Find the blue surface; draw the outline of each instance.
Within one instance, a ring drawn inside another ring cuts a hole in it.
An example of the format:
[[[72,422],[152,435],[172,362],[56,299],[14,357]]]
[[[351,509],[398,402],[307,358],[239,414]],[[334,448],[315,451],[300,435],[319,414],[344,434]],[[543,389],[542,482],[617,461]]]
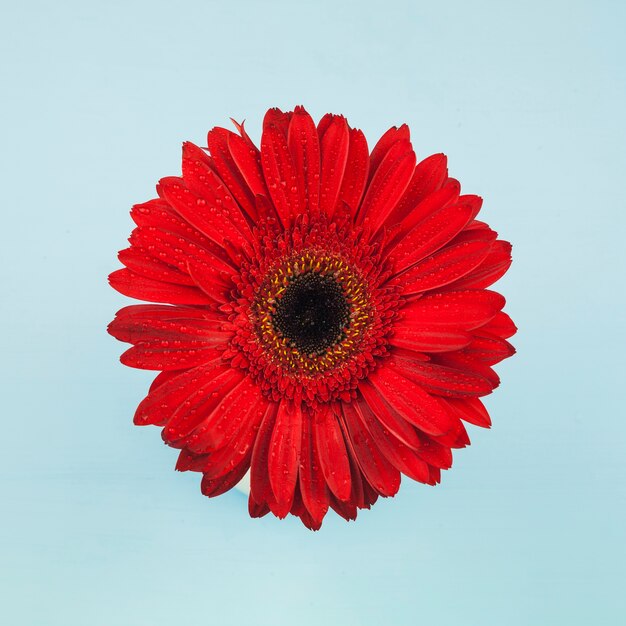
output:
[[[10,626],[153,626],[187,624],[512,626],[533,624],[610,625],[624,623],[625,551],[624,287],[625,5],[620,2],[271,2],[117,2],[4,3],[0,40],[2,215],[2,376],[0,621]],[[103,331],[116,309],[130,302],[107,287],[105,278],[131,229],[129,206],[152,196],[157,178],[179,172],[180,143],[187,138],[202,144],[208,127],[247,117],[250,133],[258,138],[263,111],[270,106],[292,107],[303,102],[316,118],[328,111],[345,113],[373,142],[390,124],[409,122],[418,156],[444,150],[465,191],[485,196],[483,217],[514,244],[514,266],[499,286],[519,327],[516,357],[498,367],[504,384],[487,402],[496,426],[489,432],[471,428],[472,446],[455,454],[455,466],[435,489],[406,482],[395,499],[381,502],[350,525],[330,515],[320,533],[307,532],[296,520],[248,520],[244,496],[234,492],[211,502],[200,495],[198,476],[173,472],[176,452],[162,446],[158,430],[132,427],[132,414],[152,375],[124,368],[116,360],[123,348]]]

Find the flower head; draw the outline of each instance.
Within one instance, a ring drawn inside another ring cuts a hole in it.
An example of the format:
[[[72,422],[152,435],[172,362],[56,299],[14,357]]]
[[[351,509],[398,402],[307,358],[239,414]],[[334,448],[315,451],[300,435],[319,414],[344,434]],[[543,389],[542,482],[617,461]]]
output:
[[[136,227],[119,257],[124,267],[110,275],[111,286],[127,296],[154,303],[124,307],[108,328],[114,337],[134,345],[120,359],[128,366],[161,371],[135,413],[135,424],[161,426],[164,442],[180,451],[177,469],[202,472],[202,492],[211,498],[232,488],[250,470],[250,515],[297,515],[308,528],[319,528],[329,507],[348,520],[356,518],[357,510],[398,492],[401,474],[433,486],[452,462],[451,450],[470,443],[463,422],[488,427],[491,421],[480,399],[500,383],[492,366],[515,352],[507,340],[517,330],[503,310],[504,298],[488,288],[510,267],[510,245],[476,217],[483,201],[476,195],[461,195],[459,182],[448,176],[445,156],[438,153],[417,163],[406,125],[388,130],[370,152],[362,131],[350,127],[343,116],[326,114],[317,125],[303,107],[289,113],[272,108],[265,116],[260,150],[239,123],[235,133],[218,127],[208,133],[208,149],[183,144],[182,177],[163,177],[157,186],[158,198],[133,207],[131,214]]]

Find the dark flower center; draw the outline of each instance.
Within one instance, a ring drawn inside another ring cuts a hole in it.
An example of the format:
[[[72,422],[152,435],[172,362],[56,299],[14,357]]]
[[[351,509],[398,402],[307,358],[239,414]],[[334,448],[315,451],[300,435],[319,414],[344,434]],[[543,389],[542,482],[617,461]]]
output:
[[[287,339],[292,347],[305,354],[322,354],[331,346],[344,338],[344,332],[350,320],[350,307],[343,290],[333,276],[320,274],[313,272],[306,272],[291,279],[277,303],[272,318],[273,325],[277,332]]]

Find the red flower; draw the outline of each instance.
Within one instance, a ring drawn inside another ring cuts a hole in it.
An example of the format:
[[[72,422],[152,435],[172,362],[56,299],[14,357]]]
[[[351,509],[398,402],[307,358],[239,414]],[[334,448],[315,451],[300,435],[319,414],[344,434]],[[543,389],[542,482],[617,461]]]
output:
[[[463,421],[488,428],[491,419],[480,400],[500,383],[492,366],[515,352],[506,339],[517,331],[503,310],[504,297],[486,289],[509,269],[511,246],[476,218],[483,200],[475,195],[460,195],[460,183],[447,175],[446,157],[438,153],[417,163],[406,125],[388,130],[370,153],[363,132],[350,127],[343,116],[326,114],[317,125],[301,106],[289,113],[272,108],[265,116],[260,151],[238,123],[236,133],[217,127],[208,133],[208,151],[186,142],[183,147],[182,177],[164,177],[157,186],[158,198],[133,207],[131,215],[137,226],[119,257],[125,267],[110,275],[111,286],[127,296],[159,304],[132,305],[120,310],[108,330],[114,337],[134,345],[120,357],[127,366],[161,371],[135,413],[136,425],[160,425],[165,443],[181,450],[176,469],[203,472],[202,492],[211,498],[233,488],[250,469],[250,515],[297,515],[308,528],[319,528],[329,507],[348,520],[381,497],[394,496],[402,475],[433,486],[452,462],[451,450],[469,444]]]

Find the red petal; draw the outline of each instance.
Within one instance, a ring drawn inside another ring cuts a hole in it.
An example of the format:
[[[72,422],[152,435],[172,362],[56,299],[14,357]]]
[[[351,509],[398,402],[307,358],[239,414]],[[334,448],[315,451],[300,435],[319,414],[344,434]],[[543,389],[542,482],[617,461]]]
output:
[[[371,411],[380,422],[382,426],[394,435],[395,437],[406,445],[416,450],[421,447],[421,441],[412,424],[405,420],[387,404],[372,385],[365,379],[359,383],[359,390],[364,400],[368,405]]]
[[[227,238],[240,246],[245,247],[247,240],[231,217],[232,206],[219,205],[217,197],[202,197],[188,189],[181,178],[173,177],[167,177],[160,180],[157,189],[160,196],[167,200],[174,209],[187,221],[204,235],[222,246]]]
[[[175,304],[196,305],[211,305],[215,301],[198,288],[166,283],[141,276],[127,269],[121,269],[112,273],[109,277],[109,281],[112,287],[124,295],[146,301]]]
[[[239,483],[247,471],[249,466],[245,458],[241,463],[233,468],[230,472],[215,479],[212,479],[207,476],[203,476],[201,483],[201,492],[208,497],[215,497],[227,492]]]
[[[224,366],[220,366],[209,380],[202,381],[201,386],[191,381],[185,381],[184,392],[176,392],[171,398],[178,403],[162,433],[163,440],[174,447],[183,447],[194,430],[206,421],[217,411],[224,410],[237,397],[236,391],[247,379],[241,371]]]
[[[325,406],[320,408],[314,416],[313,431],[315,439],[315,446],[318,453],[322,472],[330,490],[340,501],[349,500],[351,492],[351,478],[349,460],[342,432],[337,417]]]
[[[176,268],[154,258],[146,249],[135,246],[121,251],[117,254],[120,262],[133,272],[149,279],[161,282],[190,286],[196,286],[195,281],[187,273],[183,273]]]
[[[509,342],[494,335],[490,335],[481,328],[474,337],[471,343],[463,349],[463,353],[467,356],[490,365],[494,365],[511,356],[515,353],[515,349]]]
[[[450,367],[409,359],[404,356],[394,356],[393,361],[395,367],[400,368],[403,375],[409,378],[431,393],[439,395],[456,397],[489,395],[493,389],[493,384],[484,377],[469,371],[463,371]]]
[[[282,401],[279,406],[270,444],[269,462],[268,463],[270,483],[276,500],[276,507],[271,510],[279,517],[285,517],[291,508],[294,495],[294,491],[298,476],[298,468],[300,460],[300,451],[302,435],[302,411],[299,405],[286,401]]]
[[[392,334],[389,340],[391,345],[419,352],[446,352],[461,349],[467,346],[472,340],[471,335],[459,330],[449,329],[441,326],[437,327],[417,326],[418,325],[405,326],[398,324],[394,329]]]
[[[216,479],[230,472],[244,461],[249,468],[252,450],[259,426],[268,408],[268,402],[259,401],[252,404],[245,414],[245,421],[241,416],[237,425],[233,425],[231,429],[235,434],[224,445],[209,454],[201,454],[191,469],[200,469],[208,479]]]
[[[517,331],[517,328],[509,316],[505,313],[501,311],[490,321],[483,326],[481,326],[481,330],[486,331],[502,338],[507,339],[513,336]]]
[[[149,392],[149,393],[139,405],[135,413],[134,420],[135,425],[144,425],[153,424],[161,426],[167,422],[182,403],[188,398],[222,374],[230,370],[231,366],[219,357],[211,362],[176,375]]]
[[[214,207],[225,216],[237,229],[241,233],[248,236],[250,232],[249,226],[240,207],[225,184],[213,168],[211,161],[204,151],[190,142],[185,142],[183,146],[182,171],[185,186],[200,197],[206,199],[210,206]],[[220,151],[220,156],[225,156],[227,152],[226,141],[224,137]],[[252,203],[252,198],[248,197],[247,202],[249,209]],[[222,170],[228,173],[227,167]],[[211,139],[211,133],[209,133],[209,142]]]
[[[263,398],[259,386],[248,377],[246,377],[228,392],[228,398],[224,398],[210,411],[205,411],[205,418],[199,423],[191,434],[185,438],[185,445],[188,449],[197,454],[204,454],[217,450],[223,446],[240,449],[244,446],[243,441],[231,446],[228,442],[233,439],[237,439],[238,432],[254,430],[259,426],[261,420],[267,409],[267,401]]]
[[[228,135],[228,148],[235,164],[238,168],[242,178],[254,197],[258,195],[269,196],[263,175],[260,152],[256,147],[252,146],[242,138],[234,134]]]
[[[399,488],[401,479],[399,471],[387,460],[378,447],[357,413],[354,405],[350,403],[342,403],[342,411],[347,431],[354,449],[357,461],[368,481],[381,495],[392,496],[396,494]]]
[[[388,228],[395,228],[394,232],[387,247],[392,250],[396,243],[409,233],[419,224],[425,219],[434,213],[448,206],[457,204],[460,199],[460,185],[452,179],[448,179],[449,183],[421,200],[418,204],[400,209],[400,203],[394,210],[387,220],[386,224]],[[464,200],[468,196],[463,196]]]
[[[271,441],[277,414],[278,404],[272,402],[262,422],[256,438],[251,461],[250,476],[250,497],[262,508],[269,503],[275,501],[269,478],[269,463],[270,445]]]
[[[322,213],[332,216],[338,201],[349,151],[349,129],[344,116],[333,116],[324,132],[320,137],[321,149],[320,209]]]
[[[301,205],[314,215],[318,213],[319,207],[320,175],[320,147],[318,133],[314,122],[310,115],[301,107],[296,107],[289,126],[288,135],[288,144],[296,171],[300,189],[302,194]]]
[[[264,128],[261,141],[261,159],[264,176],[271,197],[282,222],[285,227],[290,223],[291,218],[302,211],[301,194],[295,169],[287,143],[287,136],[275,123],[264,124]]]
[[[154,319],[166,321],[181,321],[190,320],[205,321],[209,320],[218,321],[226,321],[223,313],[214,309],[190,307],[186,306],[173,306],[157,304],[141,304],[139,305],[130,305],[122,308],[116,314],[116,319],[123,320],[127,322],[131,320],[148,322]]]
[[[366,490],[367,481],[360,468],[357,462],[354,447],[350,438],[346,431],[346,427],[342,415],[337,415],[336,418],[341,423],[341,427],[343,434],[349,463],[351,480],[351,490],[349,498],[345,503],[350,509],[353,505],[359,508],[363,508],[368,506],[367,501],[370,500],[370,490]],[[374,495],[378,496],[378,492],[374,490]],[[341,407],[337,407],[338,411],[341,411]],[[356,518],[356,511],[354,515]]]
[[[414,212],[417,206],[442,187],[447,178],[447,157],[443,154],[435,154],[428,157],[416,165],[408,186],[393,212],[389,215],[388,225],[400,222],[408,215]]]
[[[447,243],[465,227],[475,214],[475,208],[470,203],[462,203],[447,206],[431,214],[422,221],[395,246],[391,257],[394,264],[395,273],[399,273],[415,264],[427,256],[437,251]]]
[[[381,137],[374,147],[370,157],[370,175],[369,179],[372,180],[380,165],[390,150],[399,142],[405,142],[410,141],[410,131],[408,125],[404,124],[399,127],[394,126],[388,129]]]
[[[492,389],[498,387],[500,383],[499,377],[492,367],[466,354],[464,350],[454,352],[433,354],[431,357],[433,364],[437,364],[464,373],[478,376],[488,381]],[[483,394],[474,394],[477,395],[485,395]]]
[[[422,444],[418,452],[419,456],[428,464],[436,467],[440,469],[447,469],[451,467],[453,459],[451,449],[426,435],[421,435]],[[428,479],[423,482],[429,482]]]
[[[109,325],[108,332],[119,340],[134,344],[144,342],[167,340],[184,344],[196,340],[210,344],[215,333],[219,333],[227,329],[228,323],[214,315],[208,314],[204,317],[202,310],[192,309],[186,307],[135,305],[121,310]]]
[[[499,240],[493,243],[489,252],[479,265],[464,277],[454,284],[454,289],[464,288],[479,289],[489,287],[505,274],[511,264],[511,244],[505,241]]]
[[[290,513],[300,519],[304,526],[311,530],[318,530],[321,526],[321,519],[319,520],[314,519],[307,509],[304,504],[299,482],[297,482],[294,494],[294,499]]]
[[[369,169],[369,155],[367,141],[362,131],[350,128],[349,133],[349,147],[346,166],[342,183],[339,195],[340,201],[345,203],[350,209],[353,219],[356,214],[366,186]]]
[[[497,292],[482,290],[460,290],[427,295],[417,300],[412,301],[402,309],[398,322],[398,326],[436,326],[469,330],[482,326],[495,317],[497,313],[505,304],[505,299]]]
[[[362,222],[367,217],[370,221],[373,234],[380,228],[401,197],[409,183],[415,167],[415,154],[409,141],[405,140],[396,143],[388,152],[381,163],[371,181],[357,216],[357,221]]]
[[[302,442],[299,473],[299,481],[303,504],[309,512],[314,521],[321,523],[329,507],[329,500],[328,491],[321,467],[315,443],[313,428],[313,416],[307,413],[303,418],[302,431]]]
[[[260,518],[268,514],[270,510],[266,503],[259,504],[252,498],[251,494],[248,499],[248,508],[249,514],[251,518]]]
[[[131,213],[131,217],[139,227],[146,227],[150,230],[158,229],[165,232],[183,237],[187,240],[196,244],[199,248],[203,248],[210,252],[213,258],[218,258],[224,264],[232,268],[232,264],[222,247],[201,233],[178,214],[164,200],[156,199],[145,203],[133,206]]]
[[[355,412],[358,416],[362,426],[372,438],[373,442],[388,461],[397,469],[414,480],[421,482],[427,482],[429,475],[427,463],[422,460],[415,451],[404,444],[384,429],[377,417],[363,398],[359,398],[354,404]]]
[[[433,437],[433,440],[444,447],[457,449],[464,448],[471,443],[464,425],[459,419],[454,419],[454,428],[446,434],[437,437]]]
[[[433,485],[440,483],[441,479],[441,470],[438,468],[431,465],[429,467],[430,475],[430,479],[428,484]]]
[[[211,319],[209,314],[200,318],[191,310],[181,307],[134,307],[124,308],[108,327],[108,331],[116,338],[136,345],[124,353],[121,358],[122,363],[132,367],[163,370],[184,369],[205,363],[221,353],[232,336],[232,331],[222,319]]]
[[[291,112],[283,112],[277,106],[267,111],[264,117],[263,124],[263,128],[269,125],[275,125],[286,137],[288,129],[293,113]]]
[[[478,240],[461,243],[444,249],[427,258],[412,268],[403,273],[400,280],[405,294],[413,294],[438,288],[454,282],[469,273],[485,259],[492,243]]]
[[[254,192],[247,183],[234,158],[231,149],[231,142],[244,141],[241,137],[225,129],[217,127],[208,132],[207,139],[213,165],[222,180],[239,205],[251,219],[255,220],[256,214],[254,200]],[[252,150],[250,145],[246,143],[246,150]]]
[[[149,389],[149,394],[155,390],[159,387],[173,378],[180,375],[180,371],[171,370],[173,371],[164,371],[159,373],[154,379]]]
[[[153,256],[178,269],[182,272],[189,273],[189,265],[203,269],[214,280],[223,284],[230,279],[225,277],[233,275],[232,265],[228,263],[219,256],[185,237],[155,227],[138,227],[132,233],[130,239],[131,244],[149,250]]]
[[[455,412],[459,418],[465,421],[481,427],[488,428],[491,426],[491,419],[485,407],[479,398],[464,398],[462,399],[452,398],[443,399]]]
[[[381,396],[400,416],[424,432],[433,435],[441,435],[448,431],[452,426],[450,417],[436,398],[432,396],[412,380],[403,375],[404,371],[394,366],[391,362],[387,361],[384,366],[380,367],[371,374],[368,379],[373,385]]]

